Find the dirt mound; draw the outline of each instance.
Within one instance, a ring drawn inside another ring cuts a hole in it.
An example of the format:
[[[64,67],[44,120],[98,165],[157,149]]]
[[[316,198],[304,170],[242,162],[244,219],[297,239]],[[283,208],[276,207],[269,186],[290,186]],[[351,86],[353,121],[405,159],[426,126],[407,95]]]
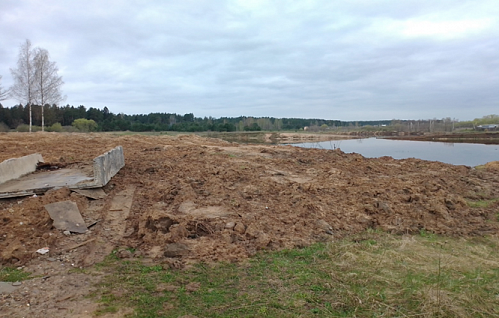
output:
[[[499,171],[499,161],[493,161],[488,163],[487,163],[483,166],[487,169],[492,170]]]
[[[368,159],[356,154],[345,154],[338,150],[305,149],[288,146],[241,145],[195,136],[119,136],[107,134],[66,134],[44,133],[28,134],[11,133],[0,135],[0,161],[37,152],[42,154],[46,162],[63,162],[68,163],[89,162],[98,155],[118,145],[124,146],[126,165],[104,189],[108,196],[100,200],[93,200],[65,189],[48,192],[44,196],[0,200],[0,263],[23,264],[40,256],[34,251],[45,246],[50,247],[49,257],[70,253],[73,266],[86,266],[100,260],[114,248],[121,247],[121,257],[144,256],[177,267],[191,261],[236,261],[246,258],[260,249],[279,249],[305,246],[314,242],[329,240],[370,228],[397,233],[415,233],[422,230],[449,235],[472,235],[497,234],[499,226],[496,217],[497,203],[484,207],[469,207],[467,200],[487,200],[499,197],[499,173],[493,169],[476,170],[468,167],[412,159],[396,160],[389,157]],[[86,234],[66,236],[54,228],[43,205],[64,200],[76,201],[87,225],[96,223]]]

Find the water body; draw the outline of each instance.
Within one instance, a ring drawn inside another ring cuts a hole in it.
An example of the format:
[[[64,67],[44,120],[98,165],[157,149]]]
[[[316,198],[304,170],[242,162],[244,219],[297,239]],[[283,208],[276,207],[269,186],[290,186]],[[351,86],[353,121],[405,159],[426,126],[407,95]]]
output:
[[[295,146],[309,148],[332,149],[339,148],[346,153],[357,153],[369,158],[376,158],[384,156],[389,156],[395,159],[401,159],[414,158],[433,161],[437,161],[457,165],[475,166],[484,164],[491,161],[499,161],[499,145],[492,145],[465,143],[452,143],[417,141],[395,140],[369,138],[365,139],[337,140],[323,142],[292,144]]]

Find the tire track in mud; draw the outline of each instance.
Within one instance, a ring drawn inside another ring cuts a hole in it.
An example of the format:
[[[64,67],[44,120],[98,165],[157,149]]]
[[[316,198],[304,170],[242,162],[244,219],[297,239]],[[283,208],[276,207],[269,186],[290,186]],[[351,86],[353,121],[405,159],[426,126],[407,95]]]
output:
[[[136,188],[135,186],[128,186],[123,190],[116,193],[110,198],[109,202],[103,209],[101,213],[104,217],[102,223],[98,232],[94,234],[96,240],[88,245],[88,250],[86,255],[81,264],[86,267],[101,261],[115,249],[124,235],[127,223],[126,220],[130,213],[133,202],[134,193]]]

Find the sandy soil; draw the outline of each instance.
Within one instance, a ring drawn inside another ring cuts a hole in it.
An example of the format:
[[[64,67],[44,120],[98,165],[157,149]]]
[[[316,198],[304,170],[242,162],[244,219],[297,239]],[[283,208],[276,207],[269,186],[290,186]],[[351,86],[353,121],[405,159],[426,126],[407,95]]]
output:
[[[469,208],[465,201],[499,198],[499,164],[492,163],[480,169],[412,159],[396,160],[389,157],[369,159],[357,154],[346,154],[338,150],[306,149],[286,146],[243,145],[195,136],[119,136],[108,134],[9,133],[0,135],[0,161],[37,152],[42,154],[46,162],[70,164],[86,162],[118,145],[124,146],[126,165],[104,189],[108,196],[96,201],[66,189],[52,190],[41,196],[0,200],[0,265],[5,266],[23,267],[38,277],[23,283],[15,293],[0,295],[0,309],[3,316],[20,317],[91,317],[98,305],[82,297],[90,292],[99,275],[86,275],[72,269],[88,267],[100,261],[115,248],[121,258],[139,258],[147,262],[178,268],[200,261],[242,261],[259,250],[301,247],[315,242],[332,240],[370,228],[396,233],[417,233],[422,230],[453,236],[498,235],[497,202],[486,208]],[[87,233],[67,236],[54,228],[44,205],[65,200],[76,202],[87,225],[97,222]],[[36,250],[45,246],[51,248],[47,255],[37,255]]]

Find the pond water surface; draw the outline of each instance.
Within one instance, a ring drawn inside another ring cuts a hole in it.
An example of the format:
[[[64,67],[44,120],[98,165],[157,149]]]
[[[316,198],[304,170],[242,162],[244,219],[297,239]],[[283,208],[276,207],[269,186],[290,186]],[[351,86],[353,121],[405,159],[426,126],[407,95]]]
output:
[[[295,146],[309,148],[332,149],[339,148],[346,153],[357,153],[369,158],[375,158],[385,156],[389,156],[395,159],[417,158],[425,160],[436,161],[457,165],[477,166],[492,161],[499,161],[499,145],[492,145],[465,143],[451,143],[418,141],[396,140],[369,138],[367,139],[360,139],[338,140],[322,142],[292,144]]]

